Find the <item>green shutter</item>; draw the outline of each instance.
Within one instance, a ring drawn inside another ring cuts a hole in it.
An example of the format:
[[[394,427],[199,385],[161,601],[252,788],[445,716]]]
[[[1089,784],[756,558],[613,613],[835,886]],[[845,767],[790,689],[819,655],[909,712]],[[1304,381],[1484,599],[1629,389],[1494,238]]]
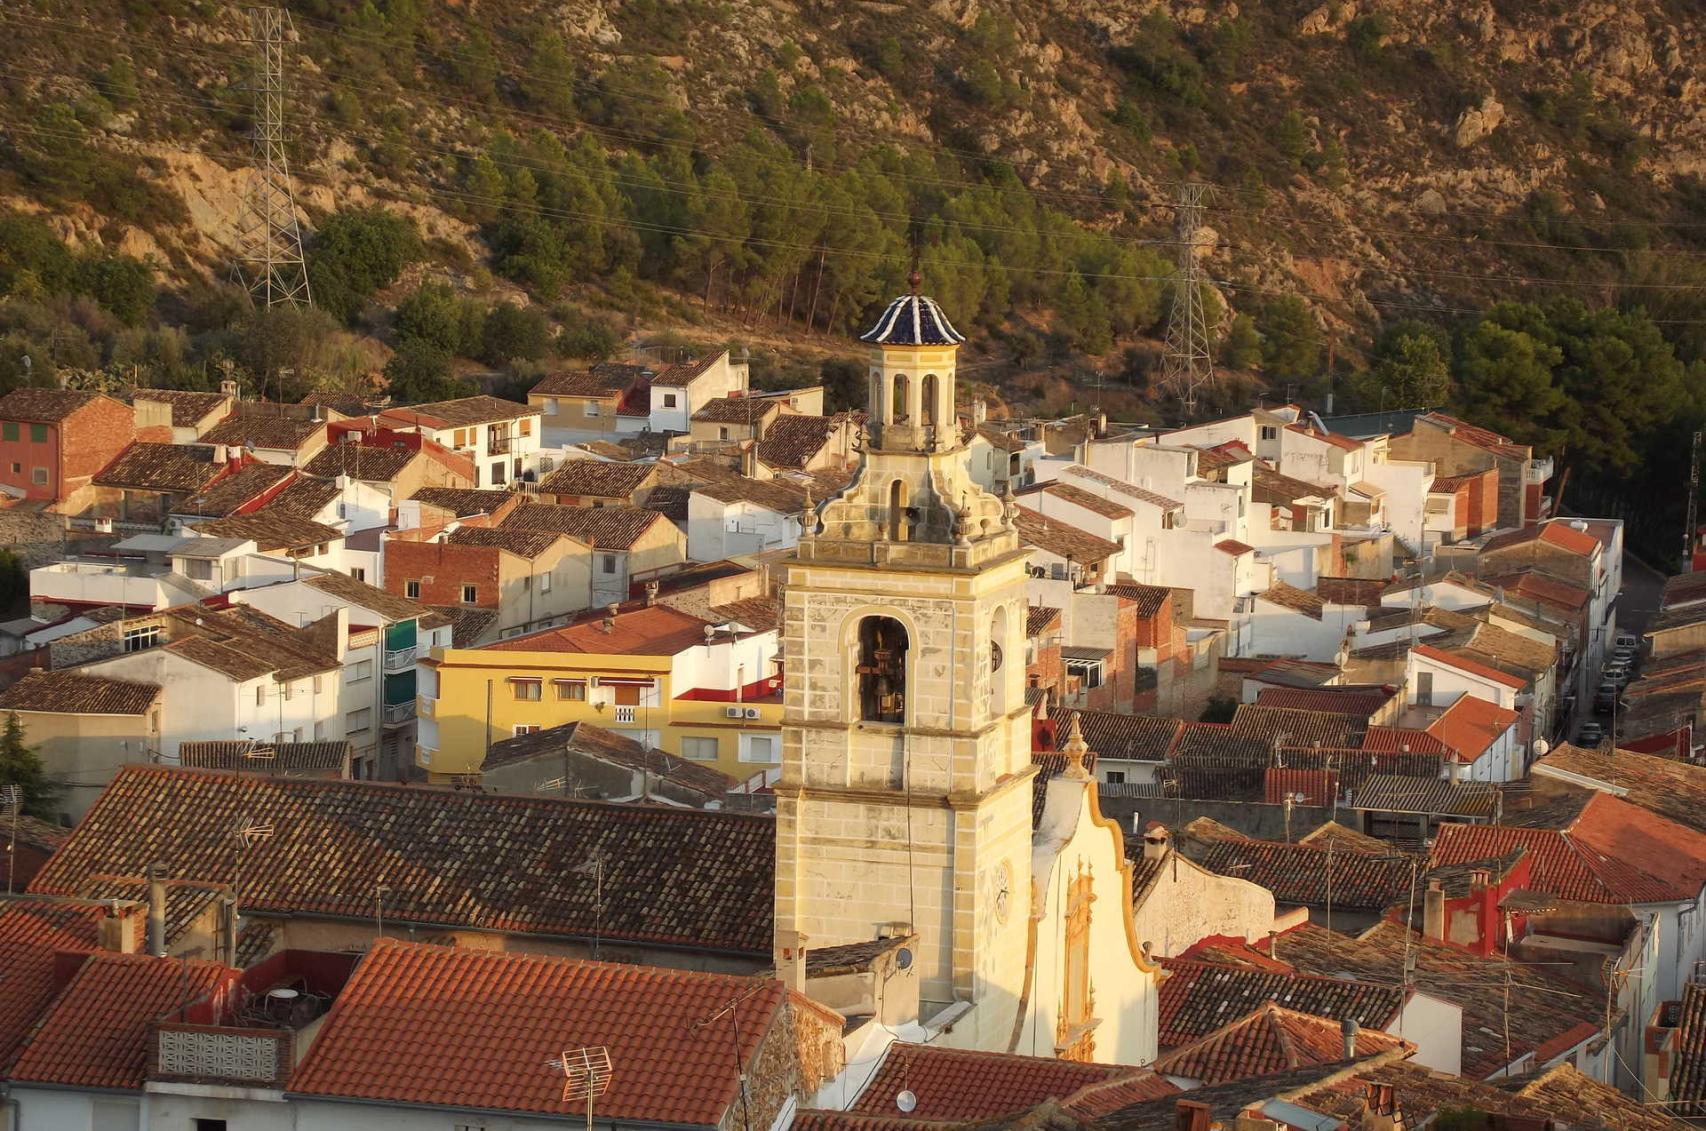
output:
[[[44,424],[32,423],[30,426],[30,438],[33,443],[46,443],[48,440],[48,426]]]
[[[16,422],[7,421],[3,425],[3,429],[0,429],[0,437],[7,441],[17,441],[20,437],[20,425]]]

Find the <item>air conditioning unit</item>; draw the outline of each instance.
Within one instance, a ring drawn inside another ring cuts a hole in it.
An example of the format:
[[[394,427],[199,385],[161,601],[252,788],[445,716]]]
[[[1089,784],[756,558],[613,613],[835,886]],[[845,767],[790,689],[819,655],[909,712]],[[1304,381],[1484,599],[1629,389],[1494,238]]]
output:
[[[587,683],[589,688],[597,688],[601,686],[599,677],[595,675],[588,677]]]
[[[743,711],[741,707],[735,706],[730,706],[725,709],[725,717],[733,719],[743,718]]]
[[[760,709],[750,707],[745,709],[745,719],[754,720],[760,718]]]
[[[99,533],[113,533],[113,519],[109,517],[102,517],[95,519],[95,530]]]

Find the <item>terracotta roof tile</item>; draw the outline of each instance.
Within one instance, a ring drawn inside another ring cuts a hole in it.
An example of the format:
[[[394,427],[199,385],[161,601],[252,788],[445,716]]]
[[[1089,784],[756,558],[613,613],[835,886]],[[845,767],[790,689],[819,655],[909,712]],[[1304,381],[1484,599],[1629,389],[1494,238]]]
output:
[[[1198,455],[1197,464],[1199,474],[1205,471],[1211,471],[1254,461],[1255,457],[1241,441],[1232,441],[1211,447],[1197,446]]]
[[[1165,758],[1179,735],[1182,725],[1179,719],[1126,714],[1117,712],[1073,709],[1054,707],[1049,716],[1058,726],[1062,741],[1073,715],[1078,716],[1086,743],[1098,756],[1110,759],[1160,761]]]
[[[127,954],[99,954],[90,956],[46,1014],[37,1030],[29,1037],[12,1071],[13,1080],[81,1088],[140,1090],[145,1082],[152,1024],[185,1003],[204,998],[230,984],[240,972],[215,963]]]
[[[1388,579],[1381,578],[1373,579],[1350,577],[1338,577],[1320,576],[1317,580],[1316,591],[1324,601],[1334,604],[1379,607],[1383,593],[1389,583]]]
[[[203,445],[185,445],[137,442],[130,445],[91,479],[94,485],[165,492],[195,492],[224,469],[224,464],[214,462],[213,448]]]
[[[541,416],[541,408],[487,395],[466,397],[415,405],[393,407],[382,414],[382,419],[405,426],[421,424],[435,429],[474,426],[511,420],[527,416]]]
[[[1279,580],[1271,585],[1268,589],[1257,595],[1258,599],[1302,614],[1316,620],[1321,620],[1324,613],[1325,602],[1319,594],[1301,589]]]
[[[1367,719],[1382,711],[1398,692],[1378,687],[1348,687],[1328,686],[1316,688],[1263,687],[1258,691],[1256,705],[1269,706],[1358,716]]]
[[[174,514],[215,518],[222,518],[231,515],[291,477],[294,472],[289,467],[259,462],[248,464],[220,476],[194,493],[178,501],[172,508]]]
[[[319,434],[323,436],[326,428],[325,421],[318,422],[255,410],[236,412],[201,436],[202,444],[224,444],[238,447],[297,452]]]
[[[781,983],[727,975],[381,941],[371,949],[344,988],[289,1088],[293,1095],[465,1109],[563,1114],[563,1077],[548,1070],[547,1063],[568,1048],[605,1047],[616,1070],[596,1106],[607,1121],[721,1127],[739,1096],[739,1072],[750,1072],[762,1038],[784,1021],[790,998]],[[708,1033],[695,1025],[735,1001],[739,1052],[732,1047],[729,1024]]]
[[[1455,438],[1504,458],[1527,458],[1532,449],[1525,445],[1520,445],[1497,433],[1443,413],[1433,412],[1418,418],[1442,427],[1451,433]]]
[[[1589,590],[1532,569],[1518,573],[1483,577],[1479,579],[1483,584],[1502,589],[1507,600],[1515,598],[1541,602],[1567,611],[1574,611],[1585,607],[1591,598]]]
[[[1203,838],[1188,831],[1180,837],[1180,848],[1187,856],[1217,874],[1246,880],[1271,890],[1276,900],[1287,904],[1378,912],[1403,901],[1411,885],[1415,859],[1393,851],[1382,854],[1343,851],[1334,844],[1308,844],[1225,837]]]
[[[687,385],[710,369],[719,360],[727,355],[727,350],[701,358],[678,363],[667,366],[655,374],[651,379],[651,385],[665,387],[682,387]]]
[[[1474,674],[1519,691],[1527,685],[1527,680],[1502,671],[1486,663],[1450,652],[1430,644],[1417,644],[1411,650],[1413,654]]]
[[[1159,1007],[1159,1046],[1164,1050],[1173,1050],[1198,1040],[1272,1002],[1289,1009],[1320,1016],[1356,1020],[1364,1029],[1383,1030],[1396,1018],[1406,998],[1398,986],[1383,984],[1390,974],[1381,974],[1381,980],[1362,981],[1300,972],[1283,972],[1188,959],[1162,959],[1169,976],[1161,984]]]
[[[1210,1126],[1230,1127],[1252,1108],[1260,1109],[1269,1102],[1324,1083],[1353,1066],[1312,1064],[1273,1075],[1247,1078],[1228,1083],[1197,1088],[1180,1097],[1170,1097],[1133,1104],[1095,1120],[1098,1131],[1170,1131],[1179,1124],[1178,1103],[1187,1101],[1208,1108]],[[1273,1121],[1273,1116],[1264,1114],[1257,1117]],[[1305,1117],[1284,1111],[1300,1121]],[[1283,1119],[1275,1121],[1288,1128]]]
[[[32,671],[0,695],[0,710],[10,711],[112,715],[143,715],[155,704],[162,691],[156,684],[80,674],[74,671]]]
[[[253,540],[259,552],[268,553],[279,550],[302,548],[341,541],[345,535],[335,528],[300,516],[284,512],[263,511],[250,514],[238,514],[197,523],[195,529],[198,534],[214,537]]]
[[[131,392],[131,402],[148,401],[169,404],[171,413],[171,422],[174,427],[194,427],[210,415],[227,407],[230,399],[222,393],[185,390],[138,388]]]
[[[1061,609],[1042,606],[1029,606],[1027,611],[1026,634],[1028,639],[1037,637],[1049,631],[1058,629],[1060,625]]]
[[[1065,477],[1082,481],[1079,486],[1085,483],[1095,484],[1100,489],[1093,492],[1106,498],[1110,491],[1141,501],[1165,511],[1175,510],[1184,505],[1178,501],[1141,487],[1079,465],[1069,465],[1060,472]]]
[[[315,455],[304,467],[305,474],[328,479],[343,475],[366,482],[389,482],[399,475],[420,455],[419,451],[407,448],[346,442],[333,443]]]
[[[1104,586],[1104,592],[1133,601],[1137,606],[1137,615],[1145,619],[1155,618],[1173,599],[1173,590],[1167,587],[1124,582]]]
[[[1155,1070],[1166,1075],[1183,1077],[1213,1085],[1315,1065],[1337,1064],[1346,1060],[1340,1020],[1281,1008],[1270,1001],[1216,1031],[1155,1061]],[[1385,1053],[1403,1053],[1414,1048],[1402,1038],[1371,1028],[1358,1028],[1355,1038],[1355,1058],[1373,1057]]]
[[[627,499],[644,486],[656,473],[655,465],[639,463],[621,463],[590,459],[572,459],[565,461],[538,483],[537,491],[542,494]]]
[[[1473,763],[1497,742],[1520,718],[1520,713],[1464,693],[1427,725],[1426,732],[1439,740],[1464,764]]]
[[[1674,1048],[1675,1064],[1669,1081],[1672,1098],[1687,1102],[1676,1109],[1675,1115],[1696,1120],[1706,1115],[1706,983],[1690,982],[1684,986]]]
[[[745,396],[739,397],[725,396],[710,400],[692,414],[691,420],[695,422],[762,425],[766,417],[778,411],[780,405],[773,399],[757,396]]]
[[[761,480],[743,476],[730,476],[713,479],[691,489],[692,493],[706,496],[726,504],[744,502],[755,504],[783,516],[795,515],[803,513],[806,496],[805,488],[790,482],[778,480]]]
[[[1048,495],[1065,501],[1106,518],[1118,520],[1132,517],[1134,513],[1129,507],[1068,482],[1057,480],[1037,489],[1037,493]]]
[[[460,518],[483,514],[491,514],[515,497],[510,491],[441,487],[424,487],[417,490],[410,498],[415,501],[448,511]]]
[[[91,952],[102,949],[101,924],[110,917],[110,908],[103,903],[86,899],[57,899],[22,896],[0,900],[0,943],[17,943],[75,952]]]
[[[14,942],[0,942],[0,970],[4,970],[4,977],[0,977],[0,1073],[9,1074],[8,1069],[22,1042],[39,1017],[51,1003],[80,960],[61,956],[52,947]]]
[[[597,617],[566,626],[546,629],[500,641],[488,646],[489,650],[506,651],[584,653],[591,654],[672,656],[688,648],[703,644],[707,621],[663,605],[620,611],[613,617]]]
[[[1358,746],[1366,728],[1366,721],[1350,714],[1249,704],[1241,704],[1236,710],[1230,725],[1233,734],[1258,738],[1267,743],[1277,743],[1286,748],[1315,746],[1337,748]]]
[[[393,594],[343,573],[330,572],[304,578],[303,583],[312,589],[346,603],[378,614],[392,621],[417,620],[431,616],[431,609],[424,604]]]
[[[341,494],[339,488],[331,482],[299,477],[263,504],[258,510],[268,513],[280,513],[310,519],[319,514]]]
[[[536,504],[520,505],[501,522],[503,528],[556,531],[590,542],[597,548],[624,550],[629,549],[654,529],[659,522],[674,528],[662,514],[644,508],[615,506],[593,508]]]
[[[895,1110],[894,1097],[903,1089],[912,1091],[919,1100],[909,1119],[935,1121],[988,1119],[1019,1114],[1047,1100],[1063,1100],[1089,1086],[1117,1080],[1142,1080],[1160,1096],[1178,1091],[1149,1069],[993,1052],[953,1049],[897,1041],[890,1045],[879,1068],[848,1110],[861,1115],[892,1114]]]
[[[1672,758],[1659,757],[1624,749],[1612,751],[1592,750],[1566,743],[1555,747],[1534,765],[1535,777],[1559,775],[1571,783],[1609,792],[1676,823],[1706,834],[1706,768]]]
[[[1226,539],[1216,543],[1214,549],[1232,556],[1242,556],[1243,554],[1256,552],[1252,546],[1234,539]]]
[[[433,612],[448,619],[452,627],[452,647],[459,648],[475,647],[497,619],[497,610],[472,608],[461,606],[429,606]]]
[[[329,740],[275,743],[244,740],[183,741],[179,747],[179,763],[187,768],[286,775],[337,772],[349,768],[350,744],[344,740]]]
[[[1335,488],[1308,482],[1271,470],[1258,462],[1253,477],[1252,497],[1254,501],[1271,505],[1290,505],[1301,499],[1309,498],[1332,499],[1337,493]]]
[[[787,415],[777,418],[765,431],[756,448],[756,457],[767,466],[777,469],[803,469],[824,447],[839,429],[852,420],[852,415],[844,413],[829,416]]]
[[[1078,564],[1087,565],[1105,561],[1119,553],[1119,546],[1057,519],[1046,518],[1038,512],[1020,506],[1015,508],[1015,525],[1022,542]]]
[[[618,367],[632,372],[620,372],[611,367],[600,366],[588,371],[566,371],[549,374],[536,383],[529,391],[530,395],[573,397],[597,399],[614,399],[635,380],[647,372],[642,366]]]
[[[445,540],[448,544],[492,547],[504,550],[531,561],[556,546],[569,536],[549,531],[530,531],[507,528],[461,527],[450,534]]]
[[[169,879],[164,882],[166,902],[165,911],[166,940],[170,945],[192,926],[214,900],[228,891],[221,885]],[[146,905],[149,898],[149,880],[142,876],[96,875],[90,877],[83,893],[85,898],[104,901],[119,900]]]
[[[386,921],[444,928],[467,927],[506,933],[585,938],[599,928],[604,938],[699,950],[768,955],[771,948],[775,821],[741,814],[454,792],[367,782],[245,775],[126,765],[31,886],[36,892],[74,894],[96,873],[141,874],[150,863],[163,862],[174,876],[209,882],[231,882],[228,828],[242,813],[265,812],[276,828],[274,836],[247,851],[242,874],[245,902],[258,915],[369,917],[376,884],[389,886]],[[607,859],[601,919],[589,884],[564,884],[562,875],[595,852]]]
[[[1308,425],[1293,424],[1286,427],[1288,431],[1318,440],[1347,451],[1359,451],[1364,447],[1364,443],[1350,437],[1331,432],[1326,432]]]
[[[58,423],[98,400],[112,400],[102,394],[88,391],[43,387],[26,387],[13,390],[0,398],[0,419],[41,423]]]
[[[1487,540],[1481,547],[1482,554],[1537,542],[1544,542],[1579,557],[1591,557],[1602,549],[1601,543],[1589,533],[1573,529],[1567,520],[1558,519],[1497,535]]]
[[[1384,774],[1371,774],[1364,779],[1352,802],[1353,808],[1386,812],[1471,817],[1491,817],[1495,808],[1495,789],[1489,782],[1455,782],[1441,778],[1432,779]]]

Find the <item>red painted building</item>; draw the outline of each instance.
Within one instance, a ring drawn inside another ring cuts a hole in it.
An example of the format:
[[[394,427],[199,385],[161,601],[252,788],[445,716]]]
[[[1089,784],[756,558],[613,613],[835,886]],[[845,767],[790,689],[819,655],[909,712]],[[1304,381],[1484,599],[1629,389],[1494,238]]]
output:
[[[99,393],[53,388],[20,388],[0,398],[0,489],[18,498],[62,504],[110,462],[133,440],[135,432],[133,409],[121,402]]]

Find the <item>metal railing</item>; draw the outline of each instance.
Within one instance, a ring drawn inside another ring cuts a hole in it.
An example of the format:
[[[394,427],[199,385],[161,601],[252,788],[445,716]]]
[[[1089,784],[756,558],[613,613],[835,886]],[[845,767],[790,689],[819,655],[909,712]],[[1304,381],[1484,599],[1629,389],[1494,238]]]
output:
[[[415,645],[403,648],[387,649],[384,654],[384,666],[386,671],[396,671],[413,665],[416,660],[418,649]]]
[[[493,434],[488,434],[487,443],[487,449],[490,454],[503,454],[512,451],[516,442],[516,436],[505,434],[501,435]]]
[[[416,717],[416,705],[414,701],[385,705],[383,711],[383,717],[385,725],[400,725]]]

